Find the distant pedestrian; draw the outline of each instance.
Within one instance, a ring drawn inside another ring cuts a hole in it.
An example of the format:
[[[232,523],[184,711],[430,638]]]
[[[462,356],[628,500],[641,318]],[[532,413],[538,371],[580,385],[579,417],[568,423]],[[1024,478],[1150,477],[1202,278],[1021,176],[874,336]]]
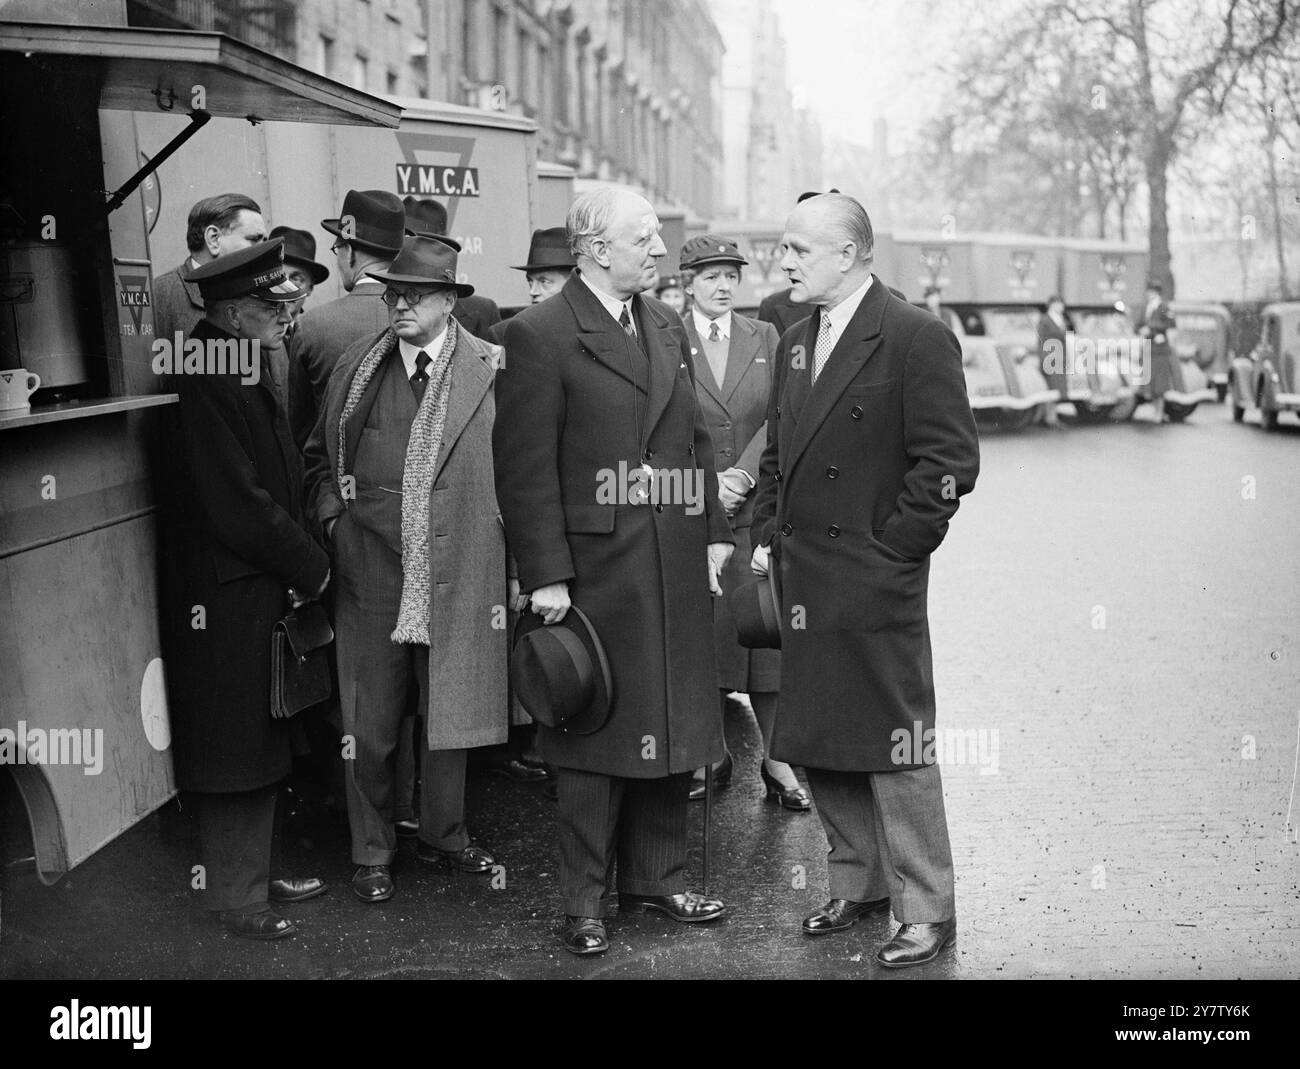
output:
[[[1175,386],[1174,355],[1169,333],[1176,325],[1173,316],[1164,300],[1163,289],[1159,281],[1149,280],[1146,287],[1146,302],[1136,324],[1139,334],[1149,344],[1150,378],[1149,391],[1154,413],[1154,420],[1157,424],[1165,422],[1165,394]]]

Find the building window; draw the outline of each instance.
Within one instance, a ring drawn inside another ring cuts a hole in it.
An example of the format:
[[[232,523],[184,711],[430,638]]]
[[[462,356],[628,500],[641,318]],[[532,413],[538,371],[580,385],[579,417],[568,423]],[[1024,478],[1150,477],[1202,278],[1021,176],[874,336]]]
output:
[[[332,78],[336,76],[336,52],[334,39],[321,34],[318,40],[316,66],[317,72]]]
[[[493,7],[493,13],[494,33],[493,38],[493,80],[498,84],[506,85],[507,81],[509,39],[508,34],[508,18],[507,13],[499,8]]]
[[[461,30],[461,57],[464,79],[471,82],[478,80],[479,62],[476,48],[477,44],[476,22],[477,14],[474,0],[466,0],[462,7]]]
[[[357,53],[354,58],[353,66],[352,83],[355,88],[362,90],[367,89],[369,82],[369,64],[368,57],[361,53]]]
[[[399,78],[398,73],[394,70],[388,69],[386,73],[386,92],[391,95],[397,94],[399,89]]]
[[[521,28],[516,34],[517,48],[517,78],[514,90],[522,100],[526,107],[535,106],[536,100],[531,75],[529,41],[527,32]]]

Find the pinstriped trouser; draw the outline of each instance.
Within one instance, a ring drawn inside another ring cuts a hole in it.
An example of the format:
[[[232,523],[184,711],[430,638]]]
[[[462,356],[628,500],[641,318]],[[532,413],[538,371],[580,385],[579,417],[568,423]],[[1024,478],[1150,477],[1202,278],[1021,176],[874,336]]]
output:
[[[614,913],[615,862],[617,866],[617,892],[646,895],[678,894],[684,891],[690,772],[653,779],[623,778],[560,767],[557,772],[560,891],[566,915],[602,918]]]

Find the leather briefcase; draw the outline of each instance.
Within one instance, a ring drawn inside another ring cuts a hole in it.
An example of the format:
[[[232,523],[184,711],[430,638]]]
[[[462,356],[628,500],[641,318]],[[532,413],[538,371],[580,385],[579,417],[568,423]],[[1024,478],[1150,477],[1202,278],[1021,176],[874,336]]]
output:
[[[329,660],[329,647],[334,637],[325,608],[320,602],[311,602],[300,606],[275,624],[271,639],[271,717],[285,719],[330,698],[333,692]]]

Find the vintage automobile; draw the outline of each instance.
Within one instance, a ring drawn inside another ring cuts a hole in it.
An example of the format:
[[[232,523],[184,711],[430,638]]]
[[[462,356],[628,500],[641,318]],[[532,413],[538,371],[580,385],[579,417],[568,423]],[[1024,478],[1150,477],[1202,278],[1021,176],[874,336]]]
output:
[[[1058,402],[1058,394],[1049,388],[1039,369],[1036,331],[1037,311],[1031,306],[958,303],[941,307],[941,313],[961,344],[968,397],[977,416],[1002,429],[1009,430],[1021,429],[1041,417],[1043,407]]]
[[[1074,306],[1067,310],[1069,329],[1065,368],[1067,398],[1074,410],[1074,422],[1091,424],[1118,421],[1130,418],[1137,404],[1134,388],[1124,375],[1129,355],[1137,350],[1140,343],[1125,316],[1112,305]]]
[[[1248,409],[1259,409],[1261,427],[1266,430],[1276,430],[1281,411],[1300,412],[1300,302],[1283,302],[1265,305],[1260,340],[1248,357],[1238,356],[1233,360],[1229,377],[1229,386],[1234,420],[1241,423]]]
[[[1222,402],[1227,395],[1229,370],[1235,357],[1232,346],[1232,323],[1230,310],[1222,304],[1174,301],[1169,306],[1176,322],[1177,337],[1174,350],[1181,360],[1192,360],[1205,373],[1216,392],[1218,401]]]

